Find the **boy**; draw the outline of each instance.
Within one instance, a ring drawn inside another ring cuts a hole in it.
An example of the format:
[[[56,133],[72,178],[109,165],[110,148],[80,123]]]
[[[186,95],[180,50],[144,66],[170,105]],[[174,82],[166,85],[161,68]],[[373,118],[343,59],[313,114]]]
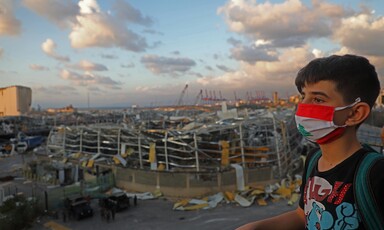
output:
[[[353,55],[333,56],[315,59],[299,71],[295,81],[296,86],[302,97],[302,101],[298,106],[296,113],[296,123],[301,134],[311,141],[318,143],[322,154],[318,160],[314,162],[314,166],[307,180],[306,173],[308,166],[308,160],[306,162],[301,189],[301,196],[298,209],[271,218],[250,223],[239,228],[240,230],[250,229],[366,229],[355,203],[353,184],[356,169],[363,156],[370,151],[363,148],[357,137],[357,129],[369,115],[380,91],[380,85],[375,68],[366,58]],[[369,174],[370,187],[373,192],[381,221],[380,226],[384,221],[384,160],[380,159],[374,165]],[[310,159],[315,154],[311,152],[306,159]]]

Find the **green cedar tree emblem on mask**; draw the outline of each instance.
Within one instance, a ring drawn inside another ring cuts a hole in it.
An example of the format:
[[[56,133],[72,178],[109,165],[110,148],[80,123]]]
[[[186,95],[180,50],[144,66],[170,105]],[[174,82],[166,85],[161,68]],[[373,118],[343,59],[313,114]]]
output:
[[[313,136],[310,132],[306,131],[304,127],[300,124],[299,123],[298,130],[304,137]]]

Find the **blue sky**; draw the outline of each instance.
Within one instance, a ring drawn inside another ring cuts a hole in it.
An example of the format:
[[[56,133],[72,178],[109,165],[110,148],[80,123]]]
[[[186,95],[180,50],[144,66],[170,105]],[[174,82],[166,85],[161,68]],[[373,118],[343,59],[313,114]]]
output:
[[[298,70],[313,58],[335,54],[352,53],[367,56],[375,66],[382,82],[384,70],[384,3],[379,0],[328,1],[324,0],[253,1],[239,0],[170,0],[164,1],[130,0],[0,0],[0,87],[15,85],[32,87],[32,106],[51,107],[62,107],[71,104],[77,107],[88,107],[88,99],[90,107],[111,106],[128,106],[135,104],[140,106],[176,104],[186,83],[188,87],[183,99],[184,103],[192,103],[200,91],[215,92],[218,98],[220,92],[225,99],[233,100],[235,91],[238,98],[246,98],[247,92],[252,96],[263,95],[270,97],[275,90],[282,98],[295,94],[294,78]]]

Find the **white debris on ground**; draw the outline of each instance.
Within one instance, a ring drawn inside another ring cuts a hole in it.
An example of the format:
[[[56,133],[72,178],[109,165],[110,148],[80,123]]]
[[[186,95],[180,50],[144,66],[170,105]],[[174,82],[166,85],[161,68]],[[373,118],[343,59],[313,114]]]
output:
[[[183,199],[176,202],[173,207],[174,210],[184,211],[200,209],[209,209],[214,208],[220,203],[234,204],[239,205],[242,207],[248,207],[252,205],[256,202],[260,206],[268,205],[268,200],[273,202],[282,199],[288,200],[288,205],[292,205],[298,201],[299,197],[300,186],[302,180],[301,176],[297,175],[294,180],[290,179],[284,179],[279,183],[274,184],[265,186],[264,188],[260,187],[254,188],[248,187],[243,191],[238,191],[232,192],[228,191],[224,192],[225,193],[220,192],[216,194],[198,199]]]
[[[295,179],[290,178],[284,179],[279,183],[263,186],[265,187],[245,187],[244,191],[231,191],[219,192],[215,194],[200,198],[195,198],[181,199],[175,202],[173,206],[173,210],[180,211],[188,211],[202,209],[211,209],[215,208],[220,204],[234,204],[243,207],[248,207],[255,204],[262,206],[268,205],[268,202],[275,202],[281,199],[287,200],[287,205],[293,205],[298,201],[300,188],[302,180],[301,176],[297,175],[296,174]],[[128,197],[133,198],[135,197],[139,200],[147,200],[156,199],[162,197],[162,192],[158,190],[151,192],[136,193],[128,192],[118,188],[113,188],[106,192],[107,195],[124,192]]]

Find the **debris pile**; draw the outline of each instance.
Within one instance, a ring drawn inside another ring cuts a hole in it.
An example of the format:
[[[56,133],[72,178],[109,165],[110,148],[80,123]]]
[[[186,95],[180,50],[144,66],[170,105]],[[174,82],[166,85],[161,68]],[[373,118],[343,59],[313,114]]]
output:
[[[281,183],[277,183],[272,185],[268,185],[264,187],[259,187],[253,188],[249,187],[242,191],[231,192],[229,191],[224,192],[220,192],[216,194],[198,199],[183,199],[176,202],[173,207],[174,210],[183,211],[187,211],[201,209],[210,209],[215,208],[218,204],[223,203],[240,205],[242,207],[248,207],[252,205],[256,202],[258,205],[263,206],[267,205],[269,200],[273,202],[283,199],[288,200],[288,205],[292,205],[297,202],[299,198],[299,194],[301,182],[302,180],[300,175],[296,175],[294,181],[290,178],[281,180]]]

